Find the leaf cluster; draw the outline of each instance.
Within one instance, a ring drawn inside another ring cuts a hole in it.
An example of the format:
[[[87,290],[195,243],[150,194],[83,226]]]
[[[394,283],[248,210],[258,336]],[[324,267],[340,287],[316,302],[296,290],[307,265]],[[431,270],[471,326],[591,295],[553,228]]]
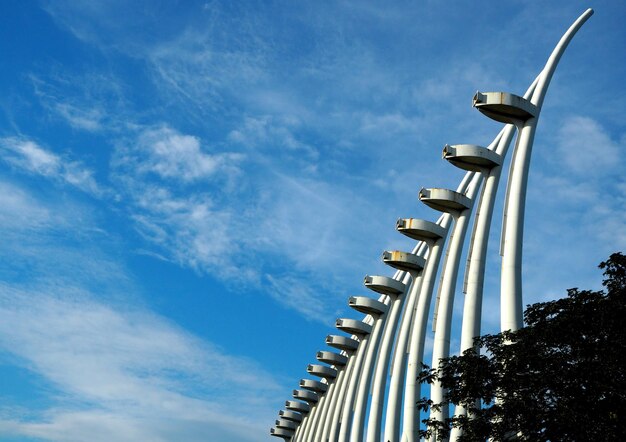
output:
[[[524,313],[525,327],[517,331],[482,336],[475,339],[475,347],[458,356],[444,359],[436,370],[424,367],[419,380],[428,383],[438,380],[446,390],[445,402],[436,404],[424,397],[419,404],[422,409],[439,408],[444,404],[459,405],[467,409],[467,414],[454,416],[442,422],[431,419],[424,420],[426,427],[422,432],[421,437],[436,435],[437,440],[446,440],[451,428],[457,427],[462,430],[462,440],[472,441],[489,439],[493,441],[519,440],[530,441],[626,441],[626,329],[623,322],[626,317],[626,256],[616,253],[599,265],[604,271],[606,292],[570,289],[564,299],[529,305]]]

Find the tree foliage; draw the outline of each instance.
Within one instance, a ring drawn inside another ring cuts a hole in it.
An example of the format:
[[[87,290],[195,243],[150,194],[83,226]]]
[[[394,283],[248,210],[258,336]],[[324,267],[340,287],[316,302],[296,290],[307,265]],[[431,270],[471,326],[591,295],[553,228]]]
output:
[[[422,438],[436,433],[437,439],[444,440],[452,427],[460,427],[465,441],[491,440],[558,441],[626,441],[626,255],[615,253],[599,267],[604,270],[604,291],[569,289],[566,298],[529,305],[524,313],[525,327],[517,331],[483,336],[475,339],[475,347],[483,351],[469,350],[462,355],[445,359],[437,369],[425,369],[420,377],[423,383],[438,379],[447,391],[444,403],[461,405],[469,411],[467,416],[454,416],[444,421],[425,420],[426,429],[422,431]],[[441,407],[424,398],[420,405],[423,409]]]

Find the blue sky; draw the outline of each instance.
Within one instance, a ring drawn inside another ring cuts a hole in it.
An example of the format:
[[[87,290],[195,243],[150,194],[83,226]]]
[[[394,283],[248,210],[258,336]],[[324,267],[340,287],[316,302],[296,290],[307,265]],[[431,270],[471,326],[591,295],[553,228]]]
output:
[[[598,288],[601,275],[595,266],[612,252],[626,249],[626,167],[621,155],[626,147],[625,90],[626,6],[620,1],[391,2],[85,1],[7,1],[0,4],[0,237],[0,439],[8,441],[268,441],[268,428],[339,316],[358,317],[345,308],[348,295],[366,294],[360,284],[365,274],[393,274],[378,261],[383,249],[411,250],[413,244],[393,230],[398,217],[436,219],[438,215],[416,201],[419,187],[455,187],[463,174],[439,158],[445,143],[489,144],[500,128],[470,107],[474,91],[504,90],[522,95],[569,24],[589,6],[597,11],[567,49],[549,89],[536,136],[528,196],[524,266],[525,304],[564,295],[566,287]],[[500,220],[495,216],[483,329],[494,332],[499,322],[497,246]]]

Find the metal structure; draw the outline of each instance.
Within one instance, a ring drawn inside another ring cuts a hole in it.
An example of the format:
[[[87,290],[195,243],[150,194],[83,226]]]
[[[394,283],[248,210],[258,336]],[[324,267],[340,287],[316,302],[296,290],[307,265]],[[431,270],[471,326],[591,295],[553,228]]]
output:
[[[500,251],[502,257],[501,280],[501,330],[516,330],[522,327],[522,286],[521,271],[524,211],[529,167],[534,135],[545,94],[558,62],[571,39],[594,11],[588,8],[570,27],[555,47],[545,66],[523,96],[502,92],[477,92],[473,98],[473,107],[488,117],[505,125],[488,147],[466,144],[443,147],[443,158],[455,166],[468,171],[456,190],[425,188],[419,191],[419,201],[442,213],[436,222],[410,218],[397,220],[396,230],[417,242],[412,252],[387,251],[382,254],[383,262],[396,269],[393,277],[365,276],[364,286],[376,293],[377,297],[350,297],[348,305],[366,316],[361,319],[338,319],[335,326],[347,336],[329,335],[325,342],[340,353],[324,350],[317,352],[318,364],[309,365],[306,371],[320,380],[303,379],[277,420],[270,434],[289,441],[412,442],[418,440],[420,416],[416,404],[420,396],[420,385],[416,381],[424,356],[429,311],[436,285],[436,276],[441,266],[433,319],[434,340],[431,366],[437,366],[440,359],[449,356],[453,306],[463,247],[468,243],[463,289],[464,296],[460,353],[473,347],[473,337],[480,335],[482,300],[488,238],[504,159],[514,137],[515,141],[506,190]],[[430,392],[432,401],[441,402],[444,394],[442,387],[435,383]],[[450,413],[444,407],[432,416],[444,420]],[[473,218],[473,229],[470,240],[466,241],[467,231]],[[460,434],[454,429],[450,438],[455,441]],[[461,406],[455,408],[457,416],[465,413]]]

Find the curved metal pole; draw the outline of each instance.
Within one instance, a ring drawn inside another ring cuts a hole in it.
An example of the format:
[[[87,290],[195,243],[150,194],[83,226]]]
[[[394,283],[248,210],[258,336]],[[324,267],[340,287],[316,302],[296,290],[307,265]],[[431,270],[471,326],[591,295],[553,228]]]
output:
[[[293,436],[292,437],[291,442],[299,442],[307,439],[304,439],[304,434],[306,431],[306,424],[308,421],[310,417],[310,413],[305,416],[304,417],[302,421],[298,426]]]
[[[488,172],[482,191],[478,208],[475,217],[474,226],[465,275],[465,294],[461,338],[460,354],[474,347],[474,338],[481,334],[481,317],[486,257],[489,236],[496,196],[503,166],[501,165],[495,167]],[[516,129],[514,125],[510,124],[505,127],[491,144],[489,150],[495,147],[495,151],[504,161]],[[538,82],[538,76],[525,93],[523,98],[528,99],[533,92]],[[456,441],[462,433],[458,428],[452,428],[450,440]],[[455,416],[462,416],[466,414],[465,407],[457,406],[455,410]]]
[[[414,325],[417,308],[417,302],[423,286],[425,268],[419,278],[412,285],[409,292],[405,311],[403,316],[399,334],[395,346],[391,371],[391,375],[385,420],[385,440],[396,441],[400,432],[400,413],[402,405],[402,389],[404,385],[407,368],[407,362],[409,351],[409,338]],[[425,257],[427,262],[433,254],[432,248],[434,242],[418,242],[414,250],[420,256]],[[443,213],[435,223],[447,229],[447,221],[443,221],[450,216]],[[375,437],[379,437],[380,430],[373,427],[372,432]],[[433,258],[436,262],[439,258]]]
[[[406,303],[406,293],[392,301],[392,306],[389,315],[389,321],[385,329],[374,376],[372,384],[372,396],[368,421],[368,426],[367,441],[376,441],[380,439],[380,423],[382,415],[382,408],[384,397],[385,387],[385,383],[391,356],[392,342],[398,326],[401,311]]]
[[[345,369],[340,371],[336,380],[330,385],[328,393],[322,398],[327,400],[321,410],[311,410],[319,413],[312,426],[307,427],[306,433],[299,439],[317,441],[328,440],[328,434],[331,430],[332,423],[330,420],[335,414],[336,408],[342,409],[342,404],[336,405],[342,399],[345,393],[344,384],[349,383],[350,374],[346,375],[346,371],[351,374],[355,359],[351,353],[348,366]],[[398,270],[394,274],[393,279],[402,281],[407,285],[410,277],[407,272]],[[381,302],[387,299],[386,295],[382,295],[378,298]],[[370,321],[372,317],[368,315],[363,320]]]
[[[315,411],[319,405],[317,404],[311,406],[311,409],[307,416],[305,416],[301,425],[301,431],[293,436],[292,442],[297,442],[304,441],[308,440],[307,435],[311,429],[315,415]]]
[[[305,416],[302,421],[302,422],[299,423],[293,435],[290,439],[291,442],[296,442],[300,440],[300,436],[302,432],[304,420],[309,416]]]
[[[398,345],[400,341],[400,355],[405,355],[406,342],[408,337],[408,327],[417,295],[417,291],[421,285],[421,272],[416,272],[410,276],[411,282],[408,292],[402,296],[397,313],[393,308],[390,317],[390,325],[386,328],[372,385],[372,396],[367,427],[367,442],[379,442],[381,434],[381,425],[387,376],[389,369],[394,338],[398,329],[398,337],[393,362],[398,354]],[[419,242],[412,252],[423,258],[427,247],[426,243]],[[404,283],[409,287],[409,280]]]
[[[303,419],[296,432],[292,438],[292,442],[309,441],[309,435],[314,424],[316,419],[317,413],[319,413],[319,409],[324,398],[324,396],[321,396],[318,403],[310,404],[310,410],[307,414]],[[334,365],[333,368],[338,369]]]
[[[319,415],[326,399],[326,395],[321,396],[318,403],[314,405],[309,413],[307,423],[304,427],[301,439],[294,440],[293,442],[297,442],[300,440],[305,441],[309,440],[309,436],[313,430],[318,419],[319,419]]]
[[[346,430],[345,439],[341,433],[338,441],[362,442],[364,430],[365,415],[367,406],[367,400],[372,378],[375,360],[378,355],[378,350],[380,346],[381,338],[390,316],[389,311],[379,316],[376,320],[372,333],[368,351],[363,365],[363,369],[359,378],[357,393],[351,424],[346,421],[346,425],[342,429]],[[395,300],[388,298],[392,308],[399,298],[397,295]]]
[[[325,401],[322,405],[310,431],[305,440],[310,441],[321,440],[321,435],[329,412],[332,408],[333,401],[348,369],[348,365],[339,368],[337,377],[333,382],[329,384],[328,390],[324,396]],[[342,351],[341,354],[348,356],[348,361],[350,360],[351,352]]]
[[[437,272],[445,239],[445,237],[434,242],[430,250],[424,271],[422,285],[409,342],[409,352],[404,397],[403,433],[410,442],[417,441],[419,412],[417,405],[420,393],[420,385],[417,381],[418,374],[421,369],[423,358],[428,317]],[[386,417],[391,417],[392,421],[387,421],[385,427],[385,440],[397,441],[399,432],[399,423],[396,410],[391,410]],[[468,171],[458,188],[458,192],[465,192],[474,173]],[[451,218],[450,214],[444,214],[442,224],[447,234]],[[388,406],[399,407],[398,402]]]
[[[575,34],[592,14],[594,10],[588,9],[569,28],[554,49],[543,70],[523,96],[538,108],[537,116],[528,120],[522,125],[518,136],[507,187],[502,243],[501,248],[503,256],[501,290],[502,301],[501,306],[501,330],[516,330],[523,327],[521,281],[521,264],[523,233],[523,222],[525,207],[525,198],[532,145],[538,117],[548,86],[563,52]],[[468,265],[468,294],[464,311],[461,353],[473,346],[473,337],[480,335],[480,313],[486,244],[490,222],[477,219],[477,223],[481,222],[481,226],[478,230],[483,237],[470,253],[476,252],[479,256]],[[496,193],[501,167],[494,171],[494,177],[485,185],[490,187],[488,194]],[[490,219],[493,209],[493,203],[489,197],[485,201],[485,212]],[[461,432],[453,428],[451,439],[455,441]],[[465,410],[459,407],[458,414],[464,414]],[[503,157],[506,153],[507,143],[504,147]]]
[[[337,404],[338,412],[333,419],[333,423],[330,432],[329,440],[335,441],[340,439],[343,435],[343,440],[346,441],[347,432],[350,428],[352,421],[352,409],[361,371],[369,343],[370,335],[364,335],[361,339],[357,352],[352,374],[348,380],[346,393],[341,403]]]
[[[337,377],[334,381],[329,383],[327,392],[320,397],[319,401],[309,415],[311,416],[311,421],[308,427],[302,437],[303,442],[311,440],[316,433],[319,423],[323,416],[325,411],[328,407],[327,405],[330,399],[330,395],[334,389],[333,388],[341,375],[345,371],[345,367],[335,366],[335,368],[338,372]],[[341,351],[340,354],[348,356],[347,352]]]
[[[434,241],[429,248],[430,252],[422,282],[421,292],[418,299],[410,341],[406,373],[404,397],[403,434],[416,434],[419,426],[416,421],[419,417],[417,402],[419,398],[420,386],[417,380],[423,358],[427,319],[437,272],[443,249],[445,238]],[[399,418],[400,405],[399,401],[393,404],[389,404],[393,409],[388,409],[388,414],[393,420],[385,424],[385,440],[398,440],[399,432]],[[451,217],[446,217],[448,222]]]
[[[340,418],[341,406],[344,400],[347,387],[354,372],[354,366],[355,366],[360,346],[368,344],[363,342],[362,343],[362,338],[357,337],[359,340],[359,346],[354,354],[352,354],[344,371],[341,371],[344,375],[342,379],[338,379],[336,391],[329,405],[329,409],[323,423],[323,429],[320,435],[316,435],[315,441],[323,441],[336,440],[336,436],[337,424]]]
[[[363,336],[352,335],[352,338],[359,341],[359,347],[354,351],[347,352],[348,356],[348,363],[340,373],[337,379],[336,386],[330,398],[328,407],[318,425],[318,428],[310,440],[318,442],[331,440],[329,435],[335,421],[340,419],[341,415],[342,406],[350,380],[354,374],[358,351],[361,345],[367,345],[367,342],[363,343]],[[369,323],[371,318],[365,316],[364,321]]]
[[[468,263],[465,275],[466,281],[464,290],[465,294],[464,300],[461,339],[460,355],[466,350],[473,347],[473,338],[480,335],[480,329],[483,291],[483,282],[486,259],[488,240],[496,194],[502,169],[501,165],[483,172],[486,177],[481,193],[480,202],[474,218],[474,228],[468,256]],[[493,142],[490,148],[496,147],[495,151],[503,157],[511,142],[515,131],[515,125],[507,125]],[[455,416],[462,416],[466,414],[465,409],[458,405],[455,409]],[[456,440],[460,435],[457,428],[453,428],[451,434],[451,440]]]
[[[435,327],[435,332],[432,357],[432,367],[437,367],[441,359],[450,356],[450,341],[453,307],[462,247],[464,243],[472,207],[456,214],[454,229],[450,239],[445,263],[443,268],[440,288],[439,305],[437,309],[437,321]],[[482,173],[475,173],[468,189],[467,196],[473,204],[475,195],[483,179]],[[435,403],[442,403],[444,398],[444,390],[440,383],[436,381],[431,385],[430,398]],[[439,410],[431,410],[431,417],[443,421],[448,418],[449,407],[444,404]]]
[[[323,426],[337,389],[342,382],[346,372],[347,366],[345,366],[338,374],[334,382],[330,383],[328,390],[324,396],[325,400],[320,410],[319,417],[315,423],[312,429],[309,440],[318,440],[323,430]],[[345,353],[349,358],[350,354]]]
[[[528,119],[521,128],[516,145],[515,162],[510,173],[509,186],[507,190],[509,197],[505,211],[506,217],[506,222],[503,234],[503,251],[501,285],[501,330],[517,330],[523,326],[522,297],[522,255],[523,225],[528,176],[532,146],[538,118],[545,96],[548,87],[557,65],[565,49],[577,31],[593,13],[593,9],[588,9],[573,23],[560,40],[553,51],[540,75],[538,84],[531,97],[531,103],[537,107],[537,117]]]

